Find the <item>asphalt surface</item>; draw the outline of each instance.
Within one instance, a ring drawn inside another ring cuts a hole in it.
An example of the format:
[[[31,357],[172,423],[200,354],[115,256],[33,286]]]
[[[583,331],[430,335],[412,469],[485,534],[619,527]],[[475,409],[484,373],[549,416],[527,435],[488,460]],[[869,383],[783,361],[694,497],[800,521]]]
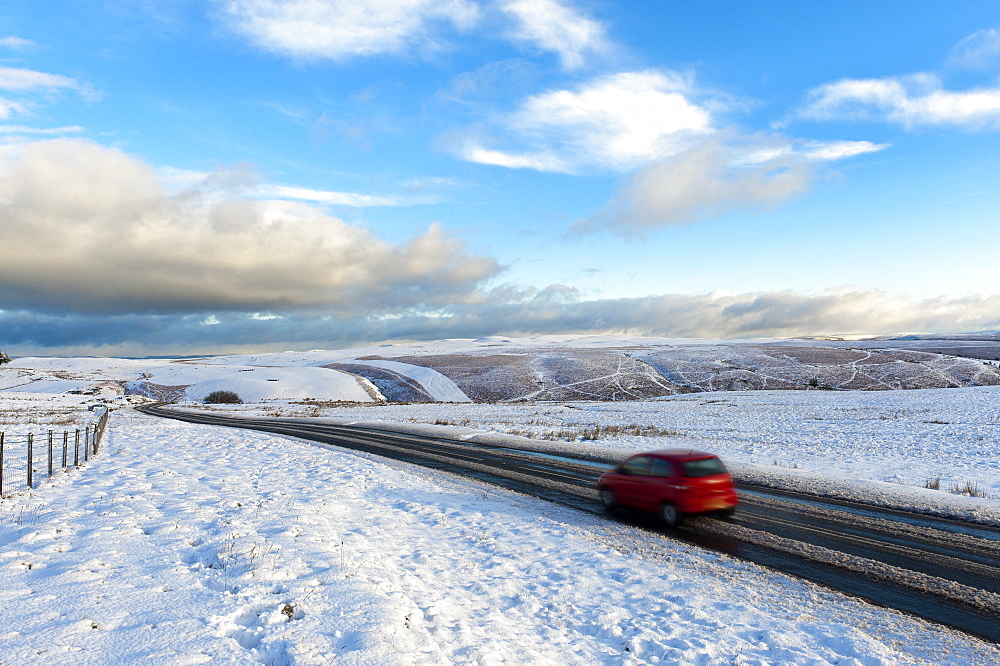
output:
[[[737,483],[742,503],[731,521],[702,518],[688,521],[679,529],[664,528],[648,515],[618,512],[609,517],[647,531],[679,539],[792,574],[853,595],[1000,643],[1000,529],[851,502]],[[607,515],[597,499],[596,480],[611,465],[608,461],[542,453],[372,428],[313,423],[300,419],[241,418],[170,410],[159,404],[137,408],[146,414],[202,424],[252,429],[305,439],[460,474],[591,513]]]

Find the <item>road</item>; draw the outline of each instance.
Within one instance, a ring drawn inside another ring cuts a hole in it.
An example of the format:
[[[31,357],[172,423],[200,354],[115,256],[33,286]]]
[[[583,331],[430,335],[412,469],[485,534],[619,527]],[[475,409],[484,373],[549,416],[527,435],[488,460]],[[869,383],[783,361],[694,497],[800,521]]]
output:
[[[643,530],[686,541],[804,578],[862,598],[1000,643],[1000,529],[856,503],[737,483],[742,505],[730,522],[707,518],[688,521],[683,528],[672,530],[657,525],[651,518],[637,514],[618,514],[614,517]],[[606,513],[597,499],[596,480],[611,463],[591,458],[549,454],[379,429],[315,423],[302,419],[243,418],[170,410],[161,403],[138,408],[145,414],[210,425],[254,429],[373,454],[464,475],[595,514]]]

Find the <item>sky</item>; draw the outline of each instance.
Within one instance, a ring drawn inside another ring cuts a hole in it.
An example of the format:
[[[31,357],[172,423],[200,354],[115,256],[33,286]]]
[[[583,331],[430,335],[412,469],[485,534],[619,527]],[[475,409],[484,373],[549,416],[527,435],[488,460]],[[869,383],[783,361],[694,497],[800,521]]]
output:
[[[165,355],[346,347],[399,340],[591,333],[727,338],[965,332],[1000,329],[1000,12],[994,2],[861,1],[675,2],[588,0],[142,0],[126,3],[109,0],[7,1],[0,11],[0,348],[11,354]]]

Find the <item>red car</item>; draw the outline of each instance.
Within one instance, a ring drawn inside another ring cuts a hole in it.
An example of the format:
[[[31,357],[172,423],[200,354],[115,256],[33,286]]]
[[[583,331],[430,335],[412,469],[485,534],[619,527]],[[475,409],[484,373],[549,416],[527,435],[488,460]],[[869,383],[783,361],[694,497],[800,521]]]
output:
[[[607,509],[626,507],[657,513],[668,526],[678,526],[687,514],[715,513],[727,518],[734,513],[738,500],[730,475],[718,456],[698,450],[663,450],[636,455],[627,459],[614,469],[603,474],[598,481],[599,497]]]

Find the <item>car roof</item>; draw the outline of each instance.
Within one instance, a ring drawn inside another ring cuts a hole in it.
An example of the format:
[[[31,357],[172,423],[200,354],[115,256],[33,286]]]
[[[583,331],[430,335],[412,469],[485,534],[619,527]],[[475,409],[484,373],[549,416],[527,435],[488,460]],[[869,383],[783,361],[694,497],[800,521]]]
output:
[[[696,449],[666,449],[661,450],[646,452],[639,455],[668,459],[676,461],[687,461],[718,457],[714,454]]]

